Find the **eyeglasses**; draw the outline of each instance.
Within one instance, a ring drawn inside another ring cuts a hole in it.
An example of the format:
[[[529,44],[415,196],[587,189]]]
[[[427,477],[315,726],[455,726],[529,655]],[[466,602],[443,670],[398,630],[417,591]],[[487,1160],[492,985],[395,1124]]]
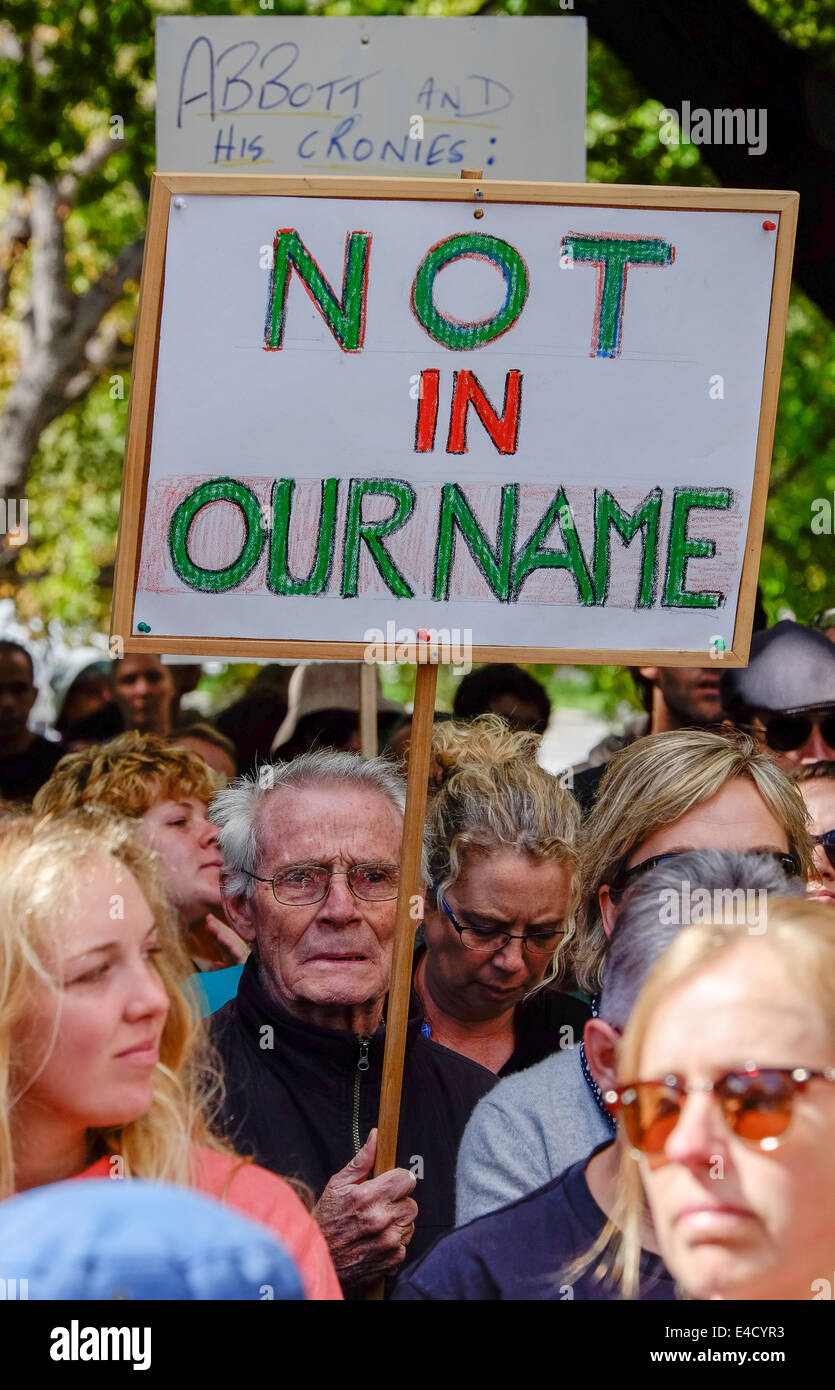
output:
[[[521,940],[524,949],[529,950],[534,954],[552,955],[564,933],[562,928],[547,932],[531,932],[523,934],[513,934],[494,928],[479,928],[460,924],[436,884],[434,890],[438,900],[465,947],[470,950],[485,953],[495,953],[502,949],[512,940]]]
[[[636,878],[661,864],[665,863],[691,851],[679,850],[650,857],[629,868],[621,870],[614,878],[609,890],[612,897],[619,897]],[[770,849],[754,849],[746,852],[773,859],[788,877],[797,877],[802,875],[802,865],[799,857],[795,851],[784,852]]]
[[[388,901],[397,897],[399,871],[396,865],[381,863],[366,863],[352,866],[348,871],[334,871],[323,865],[293,865],[280,870],[271,878],[265,878],[244,870],[247,875],[261,882],[271,883],[275,900],[284,905],[311,905],[324,899],[329,892],[332,877],[344,876],[354,898],[365,901]]]
[[[763,733],[768,747],[773,751],[782,753],[796,751],[808,741],[815,727],[819,727],[823,741],[830,747],[835,749],[835,714],[830,713],[813,717],[804,715],[779,715],[765,722]]]
[[[814,842],[821,845],[828,860],[831,866],[835,869],[835,828],[821,834],[812,836]]]
[[[778,1147],[792,1122],[795,1096],[813,1079],[835,1082],[835,1068],[819,1071],[800,1067],[791,1069],[759,1068],[752,1064],[740,1071],[729,1071],[714,1081],[702,1083],[688,1082],[675,1073],[658,1080],[636,1082],[605,1093],[604,1098],[609,1106],[620,1104],[627,1136],[633,1148],[644,1154],[661,1153],[681,1116],[686,1096],[694,1092],[713,1092],[719,1101],[724,1121],[733,1133],[748,1143],[768,1151]]]

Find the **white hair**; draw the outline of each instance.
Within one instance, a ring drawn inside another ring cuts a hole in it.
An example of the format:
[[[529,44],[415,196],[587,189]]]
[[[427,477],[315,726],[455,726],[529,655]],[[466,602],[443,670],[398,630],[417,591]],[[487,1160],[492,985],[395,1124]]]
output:
[[[801,878],[789,879],[773,858],[753,852],[701,849],[680,854],[642,875],[625,897],[604,957],[599,1013],[611,1026],[624,1030],[642,986],[653,966],[687,922],[672,921],[660,910],[667,894],[679,894],[687,883],[689,891],[707,890],[710,895],[760,893],[780,897],[803,895],[804,883]]]
[[[297,790],[313,786],[346,785],[377,794],[387,800],[402,818],[405,808],[406,781],[390,761],[379,757],[366,759],[355,753],[325,749],[305,753],[290,761],[262,765],[254,775],[242,775],[214,796],[209,811],[209,818],[218,829],[218,841],[224,860],[224,887],[229,896],[251,896],[256,888],[251,875],[255,870],[259,855],[260,814],[267,798],[280,789]]]

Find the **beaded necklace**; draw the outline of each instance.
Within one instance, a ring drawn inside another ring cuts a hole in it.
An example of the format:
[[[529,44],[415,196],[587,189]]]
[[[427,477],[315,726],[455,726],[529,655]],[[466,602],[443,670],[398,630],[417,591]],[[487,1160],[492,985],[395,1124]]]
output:
[[[592,1074],[587,1060],[583,1041],[579,1045],[579,1053],[583,1075],[598,1108],[603,1116],[612,1135],[616,1135],[616,1122],[611,1112],[604,1101],[601,1089]],[[591,1000],[592,1017],[598,1018],[599,994]]]

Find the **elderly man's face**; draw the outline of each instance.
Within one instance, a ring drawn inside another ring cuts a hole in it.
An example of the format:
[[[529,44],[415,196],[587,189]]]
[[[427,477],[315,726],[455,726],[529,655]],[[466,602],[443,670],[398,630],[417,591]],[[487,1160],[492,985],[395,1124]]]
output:
[[[376,863],[399,864],[402,816],[383,794],[336,783],[331,786],[276,790],[262,808],[260,823],[260,853],[255,872],[265,877],[292,865],[324,865],[342,874],[331,878],[329,891],[319,903],[293,907],[276,902],[271,883],[258,883],[249,910],[267,987],[295,1017],[330,1007],[362,1005],[382,999],[389,986],[396,900],[376,902],[355,899],[343,874],[355,864]]]

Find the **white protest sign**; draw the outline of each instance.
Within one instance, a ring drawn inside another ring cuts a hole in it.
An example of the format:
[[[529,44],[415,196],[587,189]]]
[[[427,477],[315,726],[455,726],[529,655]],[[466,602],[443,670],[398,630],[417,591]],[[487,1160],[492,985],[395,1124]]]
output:
[[[155,299],[143,306],[137,383],[133,391],[123,529],[141,528],[120,552],[118,611],[122,631],[172,650],[235,651],[244,643],[310,643],[309,655],[410,630],[470,632],[474,653],[516,648],[543,662],[566,650],[600,661],[664,654],[739,653],[751,634],[737,627],[747,546],[747,619],[753,604],[789,275],[796,195],[704,190],[590,189],[581,204],[574,188],[453,184],[377,181],[373,196],[351,197],[349,181],[330,181],[322,196],[300,196],[300,180],[261,180],[245,195],[233,179],[214,195],[215,180],[156,178],[152,224],[168,227],[154,395],[149,387],[156,328]],[[161,282],[162,238],[149,252]]]
[[[581,181],[585,178],[586,20],[574,17],[465,19],[391,16],[382,18],[261,16],[163,17],[156,22],[157,166],[159,170],[224,173],[448,176],[474,166],[493,178]]]

